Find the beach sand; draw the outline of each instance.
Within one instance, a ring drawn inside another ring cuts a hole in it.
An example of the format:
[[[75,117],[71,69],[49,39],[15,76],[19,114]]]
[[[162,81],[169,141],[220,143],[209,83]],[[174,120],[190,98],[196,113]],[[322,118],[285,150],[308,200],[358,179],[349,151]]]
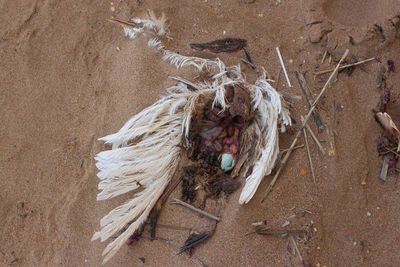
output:
[[[207,266],[290,266],[299,264],[298,257],[288,250],[288,238],[244,234],[252,231],[251,222],[266,220],[271,227],[279,227],[293,214],[292,207],[303,208],[313,213],[292,221],[288,228],[303,229],[313,221],[313,236],[307,243],[298,241],[298,246],[305,263],[324,266],[396,266],[400,262],[399,195],[398,174],[391,174],[385,183],[378,179],[382,160],[377,155],[377,142],[383,131],[374,118],[372,109],[377,107],[381,93],[376,87],[376,78],[380,68],[391,58],[400,67],[399,15],[400,0],[344,0],[262,1],[258,0],[216,1],[108,1],[2,0],[0,4],[0,121],[0,266],[101,266],[104,243],[89,240],[100,227],[99,221],[106,213],[124,201],[127,196],[105,201],[96,201],[98,179],[94,156],[107,147],[96,139],[115,132],[132,116],[166,93],[166,88],[175,83],[167,77],[178,72],[147,46],[145,38],[130,40],[124,37],[121,28],[107,21],[110,17],[127,18],[144,17],[149,9],[159,14],[164,11],[169,21],[171,39],[166,45],[168,49],[184,54],[213,58],[215,54],[190,50],[189,44],[230,37],[247,38],[247,48],[255,64],[264,66],[270,75],[276,78],[280,66],[275,49],[279,45],[293,87],[289,89],[282,74],[277,90],[302,96],[294,71],[303,72],[313,93],[318,93],[330,74],[314,77],[313,71],[333,68],[346,48],[350,49],[348,62],[377,56],[382,62],[372,61],[350,74],[340,73],[319,102],[318,110],[326,128],[319,136],[327,152],[324,157],[309,138],[317,183],[312,182],[304,147],[294,152],[267,200],[261,204],[261,197],[272,177],[265,178],[252,201],[243,207],[238,205],[240,190],[231,195],[221,211],[221,219],[213,236],[193,251]],[[130,246],[125,246],[104,266],[141,266],[140,256],[144,258],[146,266],[200,266],[195,257],[176,255],[189,232],[158,228],[157,235],[173,241],[151,241],[145,238]],[[158,220],[160,224],[185,226],[199,232],[211,222],[182,207],[166,203]],[[309,110],[304,96],[302,101],[291,102],[291,114],[297,122]],[[386,79],[392,87],[392,100],[398,101],[400,93],[400,76],[398,69]],[[227,65],[239,64],[243,51],[217,54]],[[288,148],[295,135],[281,134],[280,148]],[[252,82],[256,77],[254,71],[241,63],[243,70]],[[333,58],[329,65],[329,57],[321,64],[322,55],[326,49]],[[182,70],[179,75],[190,77],[190,70]],[[171,197],[179,197],[180,186]],[[317,132],[311,117],[309,125]]]

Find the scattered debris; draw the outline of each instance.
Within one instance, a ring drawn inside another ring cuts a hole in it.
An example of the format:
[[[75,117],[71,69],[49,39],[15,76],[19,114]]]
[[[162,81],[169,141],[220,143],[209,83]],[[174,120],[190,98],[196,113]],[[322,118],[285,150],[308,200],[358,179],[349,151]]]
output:
[[[327,55],[328,51],[326,50],[325,50],[321,60],[321,64],[323,64]]]
[[[400,132],[397,127],[394,123],[390,115],[385,112],[384,113],[380,112],[377,112],[375,116],[377,120],[381,125],[381,126],[394,136],[394,137],[399,138],[400,136]]]
[[[388,71],[388,73],[393,72],[395,71],[395,67],[394,62],[393,60],[389,60],[387,61],[388,67],[387,73]]]
[[[339,71],[340,70],[351,67],[355,66],[369,62],[373,60],[375,60],[375,58],[370,58],[365,60],[364,60],[354,63],[344,65],[339,67]],[[328,73],[333,71],[335,69],[330,69],[326,70],[313,73],[316,75],[316,76]]]
[[[215,230],[216,226],[218,220],[215,220],[209,227],[210,229],[201,233],[194,233],[189,235],[189,236],[182,247],[180,249],[180,253],[179,251],[178,255],[184,253],[182,252],[187,252],[191,257],[194,248],[203,242],[211,236],[212,236]],[[216,211],[216,215],[218,215],[220,211],[221,207],[221,202],[217,201]],[[219,217],[213,216],[217,218]]]
[[[257,227],[255,226],[267,225],[267,221],[265,219],[264,221],[254,222],[253,221],[252,226]]]
[[[244,46],[243,49],[248,62],[252,68],[252,69],[256,69],[256,68],[246,48]]]
[[[303,263],[303,259],[299,250],[296,242],[292,234],[289,234],[289,239],[290,239],[292,243],[299,258],[299,262]]]
[[[256,66],[252,63],[245,59],[240,57],[239,59],[243,62],[249,65],[252,69],[256,69]]]
[[[310,108],[314,101],[312,93],[308,87],[306,81],[304,77],[300,72],[296,71],[296,75],[298,79],[300,86],[310,106]],[[312,112],[314,120],[320,133],[323,131],[323,127],[319,114],[317,110],[315,110]]]
[[[188,201],[193,202],[196,196],[196,192],[195,187],[196,186],[195,181],[195,177],[194,177],[196,170],[197,172],[197,167],[193,166],[186,166],[188,167],[184,167],[183,171],[182,184],[182,188],[181,199],[184,201]]]
[[[327,128],[327,135],[329,140],[328,141],[329,146],[328,151],[328,155],[330,156],[334,156],[336,155],[335,140],[335,136],[334,132]]]
[[[301,229],[294,229],[272,228],[265,226],[257,226],[254,233],[261,235],[278,236],[287,236],[292,235],[301,238],[301,237],[307,240],[311,237],[311,233],[310,229],[305,229],[307,230]]]
[[[385,156],[383,160],[380,174],[379,178],[383,180],[384,181],[386,181],[389,167],[389,162],[390,158],[389,156]]]
[[[262,198],[262,202],[264,201],[272,189],[278,178],[280,173],[286,164],[286,163],[292,152],[302,131],[301,131],[307,122],[312,113],[316,106],[316,105],[323,94],[327,88],[328,85],[334,76],[337,72],[341,64],[346,57],[348,55],[349,51],[347,48],[346,50],[336,67],[326,82],[323,88],[320,93],[314,101],[309,111],[296,135],[296,136],[289,149],[282,161],[274,177],[270,183]]]
[[[296,146],[292,149],[295,150],[301,148],[305,147],[304,146],[304,144],[303,144]],[[281,155],[282,155],[290,150],[288,149],[283,149],[280,151]]]
[[[192,253],[193,248],[200,244],[211,236],[209,232],[203,232],[201,233],[194,233],[190,235],[184,243],[184,244],[180,249],[180,253],[179,251],[178,255],[184,253],[182,252],[187,252],[190,256]]]
[[[303,133],[305,142],[307,153],[308,158],[310,166],[311,172],[313,179],[314,184],[316,184],[316,180],[313,165],[311,155],[310,149],[308,143],[307,137],[306,130],[305,128],[302,129]],[[301,116],[301,120],[304,125],[305,125],[303,116]]]
[[[322,154],[325,155],[325,151],[323,147],[322,146],[322,145],[314,133],[311,128],[307,123],[305,126],[306,128],[309,132],[312,138],[317,145]]]
[[[360,241],[349,236],[345,235],[344,238],[349,241],[352,242],[353,246],[360,245],[361,247],[365,247],[363,246],[365,245],[363,241]]]
[[[231,194],[239,188],[241,184],[240,182],[234,179],[229,175],[225,173],[223,173],[214,180],[210,186],[211,190],[209,194],[215,197],[219,197],[221,192],[225,193],[227,195]]]
[[[247,42],[246,40],[237,38],[224,38],[226,39],[221,39],[206,43],[193,43],[189,46],[193,49],[201,51],[204,50],[208,50],[214,53],[227,52],[234,52],[239,50],[245,47]]]
[[[201,259],[196,256],[193,257],[199,262],[199,263],[201,267],[206,267],[206,265],[200,260]]]

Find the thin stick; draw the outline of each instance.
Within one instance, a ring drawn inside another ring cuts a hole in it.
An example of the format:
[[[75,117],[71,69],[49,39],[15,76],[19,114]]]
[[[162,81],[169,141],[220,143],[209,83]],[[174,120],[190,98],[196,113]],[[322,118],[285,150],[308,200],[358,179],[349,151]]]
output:
[[[168,78],[184,83],[192,87],[197,90],[201,90],[202,89],[195,84],[180,77],[168,76]]]
[[[293,150],[297,150],[296,149],[304,147],[304,144],[300,144],[302,145],[299,145],[293,148]],[[285,153],[289,151],[289,149],[283,149],[279,152],[282,154]]]
[[[296,252],[297,252],[300,262],[301,263],[303,263],[303,259],[298,248],[295,240],[292,235],[289,235],[289,238],[292,242]]]
[[[307,123],[305,126],[309,132],[312,138],[319,148],[323,155],[325,155],[325,152],[320,142],[314,133],[311,128]]]
[[[247,51],[247,50],[244,46],[243,49],[246,56],[248,62],[252,64],[249,65],[254,69],[256,69],[256,68],[248,52]]]
[[[292,86],[289,79],[284,63],[280,52],[279,47],[276,47],[276,49],[279,59],[287,81],[288,87],[292,87]]]
[[[327,54],[327,50],[325,50],[325,51],[322,58],[321,63],[322,65],[324,62]]]
[[[200,260],[201,259],[196,256],[193,257],[199,262],[200,266],[205,267],[207,266]]]
[[[312,104],[314,100],[311,91],[307,85],[306,81],[304,77],[300,72],[296,71],[296,76],[299,82],[301,88],[305,96],[310,107],[311,107]],[[317,126],[318,130],[318,132],[322,132],[323,131],[323,127],[319,114],[317,110],[314,110],[313,113],[314,120]]]
[[[320,98],[326,90],[328,86],[328,85],[338,70],[340,66],[340,65],[346,57],[348,55],[349,51],[347,48],[346,50],[336,67],[328,79],[320,93],[314,102],[303,122],[302,125],[298,131],[295,138],[280,165],[280,166],[265,192],[261,201],[262,202],[264,201],[272,189],[278,178],[280,173],[284,167],[294,148],[296,144],[302,130],[305,125],[310,117],[318,102]]]
[[[368,58],[370,59],[363,60],[355,63],[344,65],[339,68],[339,70],[354,66],[355,66],[366,63],[370,61],[375,60],[375,58]],[[335,69],[328,69],[330,70],[326,70],[313,73],[316,75],[321,75],[327,73],[328,73],[334,70]]]
[[[170,202],[173,204],[179,204],[193,211],[197,212],[214,220],[219,221],[220,221],[220,218],[202,210],[195,207],[183,201],[174,198],[173,200],[176,202]]]
[[[307,138],[306,130],[307,129],[303,128],[303,133],[305,141],[306,148],[309,162],[312,175],[314,183],[314,184],[316,183],[316,179],[315,177],[313,165],[310,151]],[[302,123],[304,123],[304,119],[302,115],[301,118]]]
[[[249,65],[252,69],[256,69],[256,66],[252,63],[245,59],[240,57],[239,59],[243,62]]]

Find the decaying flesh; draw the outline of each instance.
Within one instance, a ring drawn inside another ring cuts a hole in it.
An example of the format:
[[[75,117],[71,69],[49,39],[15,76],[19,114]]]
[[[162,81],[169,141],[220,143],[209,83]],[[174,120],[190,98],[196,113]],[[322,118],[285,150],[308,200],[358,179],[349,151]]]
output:
[[[190,133],[193,141],[192,145],[195,152],[192,158],[197,160],[206,158],[209,165],[216,165],[216,159],[218,159],[221,169],[225,172],[232,170],[239,158],[240,144],[240,139],[242,131],[246,128],[251,119],[250,114],[250,102],[248,93],[238,85],[225,87],[227,100],[230,104],[229,108],[225,110],[212,105],[211,101],[205,104],[205,106],[199,106],[200,111],[198,116],[194,118],[193,127]],[[223,158],[230,158],[232,162],[228,163]]]

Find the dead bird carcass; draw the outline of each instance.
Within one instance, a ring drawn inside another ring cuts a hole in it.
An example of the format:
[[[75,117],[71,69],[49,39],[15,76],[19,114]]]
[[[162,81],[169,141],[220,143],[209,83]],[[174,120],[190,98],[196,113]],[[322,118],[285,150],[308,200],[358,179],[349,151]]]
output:
[[[285,107],[281,96],[268,82],[264,71],[254,84],[249,84],[241,72],[239,65],[228,67],[218,58],[213,60],[196,57],[183,56],[168,50],[163,46],[162,41],[166,36],[167,29],[164,16],[157,18],[150,12],[150,19],[135,19],[131,21],[113,20],[124,25],[125,34],[132,39],[145,32],[154,36],[147,44],[151,47],[155,47],[165,60],[179,68],[190,66],[204,78],[195,82],[188,82],[181,78],[175,78],[181,82],[167,89],[167,95],[131,118],[117,133],[99,139],[111,145],[113,149],[101,152],[96,156],[100,191],[96,199],[103,200],[115,197],[128,192],[140,190],[130,200],[113,210],[100,221],[101,229],[93,235],[92,240],[100,239],[104,241],[118,235],[103,251],[104,262],[108,261],[129,238],[135,232],[145,223],[151,211],[176,173],[183,152],[192,150],[195,157],[215,156],[209,159],[211,163],[216,164],[224,171],[240,177],[247,177],[239,199],[239,204],[244,204],[251,200],[264,176],[270,174],[279,153],[278,140],[278,129],[291,123],[288,111]]]

